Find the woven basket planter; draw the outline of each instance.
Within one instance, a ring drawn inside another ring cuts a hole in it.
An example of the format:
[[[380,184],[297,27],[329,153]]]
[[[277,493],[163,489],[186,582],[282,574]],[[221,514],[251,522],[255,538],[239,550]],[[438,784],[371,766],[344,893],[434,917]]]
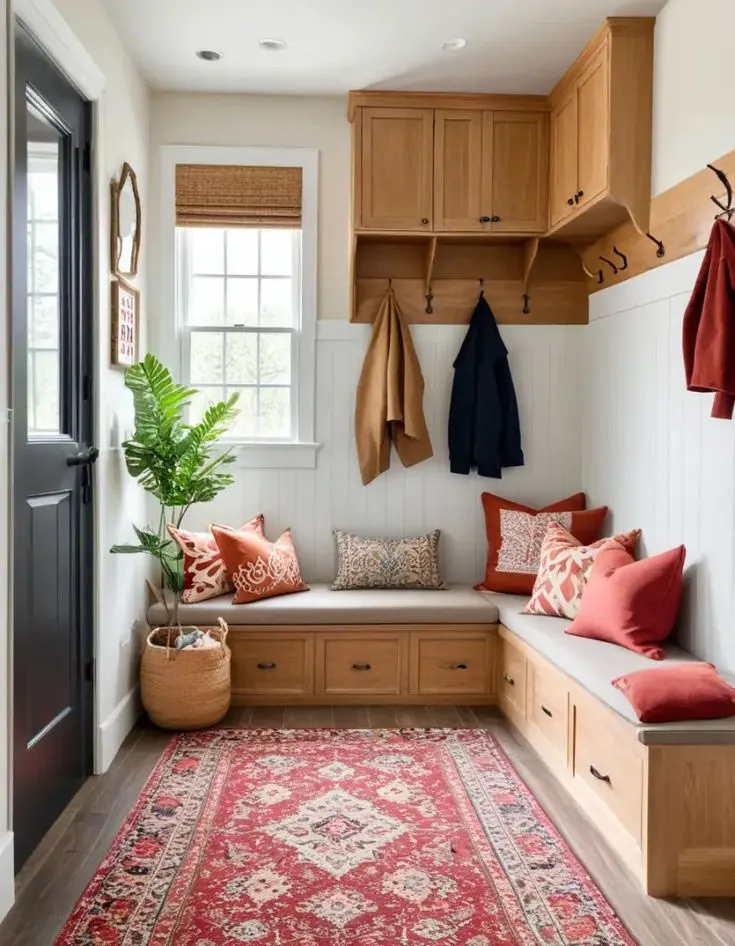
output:
[[[141,663],[141,694],[143,705],[152,722],[161,728],[173,730],[191,730],[209,727],[220,722],[229,709],[231,697],[231,651],[226,645],[228,629],[226,623],[220,618],[220,628],[210,630],[210,635],[220,642],[221,647],[177,651],[173,645],[181,632],[180,628],[170,627],[154,628],[148,636]]]

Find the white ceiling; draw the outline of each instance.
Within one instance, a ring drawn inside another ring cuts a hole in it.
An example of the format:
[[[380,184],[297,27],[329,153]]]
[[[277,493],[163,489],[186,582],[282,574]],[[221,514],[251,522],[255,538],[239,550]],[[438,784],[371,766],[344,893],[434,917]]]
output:
[[[530,93],[547,93],[607,15],[656,15],[666,0],[105,0],[127,46],[154,87],[167,90],[332,95],[359,88]],[[287,41],[287,49],[275,53],[259,49],[259,39],[278,38]],[[205,63],[194,57],[195,50],[205,48],[223,53],[218,63]],[[464,50],[451,52],[441,50],[442,41],[460,37],[468,41]]]

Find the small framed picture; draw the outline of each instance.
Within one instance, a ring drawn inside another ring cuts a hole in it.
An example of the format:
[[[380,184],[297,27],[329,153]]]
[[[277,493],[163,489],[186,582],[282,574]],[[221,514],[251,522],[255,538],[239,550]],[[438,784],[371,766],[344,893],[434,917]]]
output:
[[[118,278],[112,285],[111,293],[112,297],[112,322],[111,361],[112,365],[126,368],[137,362],[138,358],[139,313],[140,297],[139,291],[122,280]]]

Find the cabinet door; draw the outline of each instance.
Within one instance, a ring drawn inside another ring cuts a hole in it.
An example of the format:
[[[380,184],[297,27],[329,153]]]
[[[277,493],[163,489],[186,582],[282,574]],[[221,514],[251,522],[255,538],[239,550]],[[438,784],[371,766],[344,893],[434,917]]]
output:
[[[606,43],[581,78],[578,87],[578,189],[580,206],[593,199],[608,187],[610,142],[609,119],[609,87],[608,48]]]
[[[497,232],[520,233],[544,232],[547,228],[548,203],[547,117],[541,113],[497,111],[493,113],[492,156],[492,229]]]
[[[483,141],[483,112],[470,110],[436,110],[435,114],[434,139],[434,229],[445,231],[465,231],[482,230],[486,228],[480,219],[484,214],[490,217],[489,203],[484,210],[482,204],[483,160],[491,162],[491,156],[488,152],[488,143]]]
[[[393,230],[432,230],[433,152],[433,109],[363,108],[361,118],[361,215],[360,224],[363,228]]]
[[[578,157],[577,118],[577,92],[575,88],[572,94],[551,113],[551,164],[550,187],[550,218],[552,227],[574,212],[576,205],[574,199],[577,189],[577,163]]]

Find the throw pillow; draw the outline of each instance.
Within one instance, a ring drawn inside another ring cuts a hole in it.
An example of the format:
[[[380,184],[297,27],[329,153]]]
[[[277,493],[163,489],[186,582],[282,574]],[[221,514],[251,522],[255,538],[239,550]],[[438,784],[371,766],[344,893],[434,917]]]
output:
[[[412,538],[382,539],[362,537],[335,530],[337,554],[337,571],[332,590],[366,589],[426,589],[440,590],[445,587],[441,579],[438,560],[439,530],[421,537]]]
[[[548,527],[541,549],[539,570],[530,600],[524,611],[528,613],[562,617],[572,619],[576,616],[583,591],[593,564],[599,551],[609,540],[603,539],[585,546],[557,522],[551,522]],[[633,530],[614,537],[629,553],[634,554],[642,530]]]
[[[213,525],[212,531],[236,590],[233,604],[244,604],[270,597],[309,590],[308,586],[303,582],[290,530],[286,530],[274,544],[256,533],[235,532]]]
[[[483,583],[475,587],[479,590],[514,594],[531,595],[538,571],[541,547],[550,522],[558,522],[585,545],[597,540],[607,511],[607,506],[585,511],[585,494],[579,493],[539,510],[510,501],[489,493],[483,493],[481,497],[485,515],[488,546],[486,573]]]
[[[667,639],[674,626],[681,597],[686,547],[681,546],[637,562],[617,541],[611,540],[600,550],[591,570],[577,616],[566,632],[571,635],[611,642],[655,660],[662,660],[666,654],[659,644]]]
[[[183,553],[183,572],[184,584],[181,601],[185,603],[204,601],[233,591],[234,587],[231,581],[214,537],[210,532],[205,533],[191,532],[168,525],[168,532]],[[264,535],[264,515],[258,515],[243,525],[239,531]]]
[[[648,723],[664,723],[693,720],[727,718],[735,715],[735,689],[718,675],[713,665],[706,663],[691,663],[653,669],[644,669],[617,678],[611,683],[626,696],[641,722]]]

